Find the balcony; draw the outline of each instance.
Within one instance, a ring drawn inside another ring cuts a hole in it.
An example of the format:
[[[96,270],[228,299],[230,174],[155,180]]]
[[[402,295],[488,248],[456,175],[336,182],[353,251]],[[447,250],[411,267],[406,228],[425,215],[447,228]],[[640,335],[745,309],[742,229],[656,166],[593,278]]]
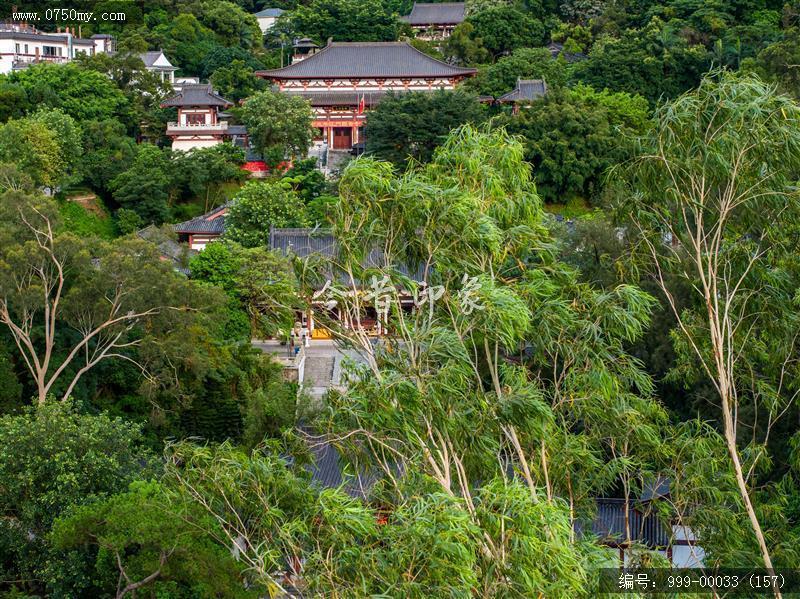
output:
[[[14,54],[12,58],[12,68],[16,70],[20,70],[32,65],[47,62],[57,63],[59,64],[69,62],[69,58],[62,56],[53,56],[22,54]]]
[[[183,124],[175,122],[168,122],[166,131],[167,135],[181,135],[224,134],[228,131],[228,122],[224,121],[216,124]]]

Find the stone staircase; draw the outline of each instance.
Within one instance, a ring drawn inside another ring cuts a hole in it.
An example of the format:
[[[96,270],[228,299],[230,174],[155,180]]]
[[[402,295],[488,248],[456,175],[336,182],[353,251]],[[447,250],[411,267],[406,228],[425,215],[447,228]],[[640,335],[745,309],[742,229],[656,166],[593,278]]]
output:
[[[326,168],[329,173],[332,171],[340,171],[352,157],[350,150],[344,149],[335,149],[329,148],[327,151]]]
[[[331,356],[307,355],[305,365],[303,385],[308,391],[313,398],[321,398],[332,385],[334,372],[335,358]]]

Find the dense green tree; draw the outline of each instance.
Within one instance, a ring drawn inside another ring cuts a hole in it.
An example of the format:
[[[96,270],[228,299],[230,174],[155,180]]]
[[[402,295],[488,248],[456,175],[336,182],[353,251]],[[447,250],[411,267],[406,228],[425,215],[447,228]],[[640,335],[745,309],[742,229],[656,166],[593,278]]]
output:
[[[124,124],[112,119],[100,121],[85,121],[82,125],[84,154],[81,159],[81,163],[84,181],[96,192],[105,197],[110,197],[113,180],[122,173],[129,168],[135,157],[137,149],[134,140],[126,135]]]
[[[750,60],[744,65],[746,69],[754,71],[766,79],[779,85],[782,91],[791,95],[795,98],[800,98],[800,74],[796,65],[800,64],[800,31],[795,28],[786,32],[784,38],[780,41],[770,45],[761,51],[754,60]]]
[[[128,50],[142,52],[152,47],[162,48],[172,63],[180,68],[183,74],[191,76],[198,76],[202,74],[205,57],[222,46],[213,32],[204,25],[192,11],[185,11],[151,28],[143,28],[136,31],[128,30],[126,37],[120,40],[120,46],[127,45]]]
[[[11,120],[4,125],[0,126],[0,162],[11,163],[27,175],[38,185],[54,187],[62,180],[65,172],[64,157],[54,131],[50,131],[43,122],[35,122],[29,119]]]
[[[370,112],[365,130],[366,148],[369,153],[399,165],[411,159],[424,162],[430,160],[436,147],[445,139],[451,130],[465,123],[479,124],[486,119],[486,110],[475,95],[461,90],[448,91],[439,90],[433,93],[415,92],[387,96]]]
[[[34,123],[40,123],[49,131],[53,133],[59,147],[64,171],[62,183],[74,182],[80,179],[83,173],[81,167],[83,156],[82,130],[73,118],[65,113],[60,109],[50,109],[42,108],[30,115],[29,120]]]
[[[201,23],[214,33],[219,43],[226,47],[259,48],[261,44],[262,34],[255,17],[244,10],[234,3],[224,0],[205,0],[192,4],[193,12],[197,16]]]
[[[603,186],[604,178],[609,167],[620,163],[632,155],[634,136],[644,131],[647,125],[648,110],[646,101],[641,97],[624,94],[598,93],[587,87],[580,87],[573,90],[550,90],[545,97],[521,108],[519,114],[503,117],[498,121],[511,133],[522,136],[525,144],[526,158],[533,167],[538,190],[547,201],[565,203],[574,196],[588,199],[596,198]]]
[[[471,34],[474,40],[480,39],[481,44],[495,59],[503,55],[509,54],[518,48],[525,47],[541,46],[544,42],[544,26],[539,20],[511,6],[497,6],[482,10],[468,16],[466,22],[472,25],[473,29]]]
[[[324,45],[330,37],[336,41],[396,41],[400,30],[400,23],[381,0],[313,0],[307,5],[301,5],[293,10],[290,17],[293,30],[299,35],[309,36]]]
[[[45,583],[70,595],[93,592],[92,581],[80,574],[85,559],[82,554],[56,554],[49,545],[47,535],[54,520],[71,506],[85,504],[125,489],[131,481],[152,471],[152,455],[142,447],[139,427],[104,414],[96,416],[81,414],[72,404],[51,402],[29,409],[21,415],[0,417],[0,451],[3,459],[0,468],[0,508],[2,515],[0,541],[0,561],[4,567],[4,580],[20,581],[21,587],[31,592],[42,591],[40,584]]]
[[[160,102],[173,91],[168,82],[162,81],[159,73],[148,71],[138,53],[120,52],[115,54],[98,53],[91,56],[81,55],[76,62],[84,69],[99,72],[112,80],[127,99],[130,109],[129,128],[137,134],[153,139],[158,139],[163,136],[166,123],[164,112],[160,107]]]
[[[476,37],[475,33],[475,28],[469,21],[465,21],[456,26],[451,34],[443,44],[443,53],[452,60],[460,64],[468,66],[485,63],[491,61],[491,56],[489,52],[483,45],[481,39]]]
[[[8,82],[4,77],[0,79],[0,122],[5,122],[10,119],[14,119],[21,118],[24,114],[24,110],[28,105],[26,92],[22,86]]]
[[[294,325],[297,292],[293,271],[285,258],[262,247],[245,248],[234,242],[227,241],[210,245],[190,262],[191,278],[221,287],[233,301],[232,309],[239,310],[248,326],[246,340],[254,337],[265,338],[280,330],[285,330]]]
[[[662,98],[674,97],[696,86],[702,75],[710,67],[711,57],[707,49],[699,44],[691,45],[679,37],[662,35],[657,22],[646,30],[626,32],[620,39],[606,37],[595,44],[589,54],[588,59],[575,65],[573,73],[574,78],[597,89],[607,89],[641,95],[653,103]]]
[[[235,195],[226,218],[226,238],[236,242],[247,248],[268,247],[270,227],[295,227],[304,226],[306,222],[305,206],[296,193],[275,182],[250,181]]]
[[[9,76],[9,81],[20,86],[26,94],[29,108],[46,106],[52,108],[59,108],[79,122],[86,120],[100,120],[114,118],[127,122],[129,115],[129,105],[124,95],[109,78],[98,72],[84,69],[75,64],[60,65],[48,64],[41,64],[16,72]]]
[[[518,79],[543,79],[550,88],[562,86],[567,82],[568,74],[568,66],[564,60],[554,59],[549,51],[544,48],[521,48],[514,51],[511,55],[501,58],[496,62],[480,70],[477,76],[467,81],[465,87],[476,90],[479,94],[497,97],[514,89]]]
[[[43,404],[50,395],[66,400],[77,390],[84,376],[104,360],[119,360],[133,365],[142,372],[158,369],[160,360],[175,366],[173,353],[189,353],[174,344],[182,338],[191,343],[197,331],[212,330],[214,309],[220,304],[220,296],[212,290],[195,285],[176,273],[170,263],[162,260],[157,247],[136,237],[110,242],[78,237],[60,228],[54,202],[18,192],[7,192],[0,203],[0,322],[14,340],[20,362],[25,365],[38,403]],[[170,376],[157,381],[160,387],[169,386]]]
[[[22,402],[23,388],[17,377],[15,370],[15,365],[12,359],[12,348],[7,346],[5,341],[0,344],[0,413],[4,414],[13,413],[23,405]]]
[[[175,172],[179,173],[176,183],[185,197],[191,197],[202,199],[204,203],[204,211],[208,211],[213,206],[219,203],[223,188],[232,183],[244,181],[248,175],[241,168],[245,160],[245,150],[228,143],[224,143],[206,148],[195,148],[190,151],[176,153],[172,160]]]
[[[51,536],[56,549],[98,548],[91,576],[105,593],[121,596],[141,592],[167,593],[171,595],[179,589],[187,594],[225,598],[257,597],[255,590],[247,591],[243,583],[241,568],[228,549],[216,544],[206,530],[214,531],[214,524],[205,512],[172,501],[168,490],[158,483],[137,481],[131,484],[130,490],[89,504],[77,506],[56,522]]]
[[[265,65],[251,53],[241,47],[235,46],[231,47],[219,46],[203,57],[201,77],[207,79],[211,77],[217,69],[230,66],[235,61],[241,61],[252,70],[262,69]]]
[[[249,138],[254,148],[263,155],[268,164],[274,166],[282,161],[306,154],[311,144],[313,132],[311,124],[312,120],[312,111],[307,101],[299,96],[292,96],[270,91],[261,91],[247,99],[242,106],[241,115],[243,123],[247,126]]]
[[[118,175],[112,180],[110,185],[114,199],[121,207],[133,210],[142,218],[145,223],[161,223],[167,218],[167,203],[169,199],[169,190],[172,184],[169,158],[163,150],[151,144],[143,144],[137,148],[135,157],[129,168]]]
[[[238,60],[234,60],[229,65],[217,68],[211,76],[210,80],[216,90],[224,97],[237,104],[241,100],[252,95],[257,91],[263,89],[265,85],[263,80],[256,77],[252,67],[246,65],[244,61]]]

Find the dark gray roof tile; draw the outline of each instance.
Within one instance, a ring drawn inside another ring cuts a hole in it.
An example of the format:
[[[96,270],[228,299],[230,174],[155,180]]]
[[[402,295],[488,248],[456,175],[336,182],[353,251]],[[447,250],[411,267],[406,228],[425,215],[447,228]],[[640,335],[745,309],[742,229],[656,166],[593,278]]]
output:
[[[179,93],[165,100],[161,103],[161,107],[182,106],[219,106],[226,107],[234,105],[214,92],[210,84],[183,84]]]
[[[279,8],[266,8],[252,15],[258,18],[259,17],[269,17],[276,18],[281,16],[285,11]]]
[[[411,25],[419,26],[434,25],[455,25],[464,21],[465,15],[465,3],[415,3],[410,14],[401,19]]]
[[[155,51],[150,51],[142,53],[138,55],[142,60],[146,67],[153,67],[155,63],[164,52],[160,50]],[[177,70],[177,67],[171,67],[175,70]],[[165,55],[165,59],[169,62],[169,61]],[[159,67],[162,68],[169,68],[167,67]]]
[[[177,233],[198,234],[204,233],[217,234],[221,235],[224,231],[225,215],[230,204],[226,203],[202,215],[172,226]]]
[[[537,99],[543,96],[547,93],[547,84],[542,80],[522,80],[518,80],[516,89],[498,98],[498,102],[505,102],[528,101]]]
[[[317,53],[303,60],[283,68],[256,72],[261,77],[279,79],[348,78],[381,77],[448,77],[473,75],[476,69],[456,67],[433,58],[414,48],[405,42],[332,42]]]

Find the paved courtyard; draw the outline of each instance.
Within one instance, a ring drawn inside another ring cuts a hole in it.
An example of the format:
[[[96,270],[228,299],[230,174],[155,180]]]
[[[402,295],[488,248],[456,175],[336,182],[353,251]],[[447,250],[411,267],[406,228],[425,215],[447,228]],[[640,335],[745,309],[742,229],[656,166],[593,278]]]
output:
[[[342,372],[343,362],[347,357],[357,362],[364,362],[357,352],[340,350],[332,340],[314,339],[305,350],[306,357],[304,366],[303,385],[304,390],[314,399],[321,399],[329,388],[342,388]],[[270,353],[280,356],[288,355],[288,350],[286,346],[272,340],[254,340],[253,345],[266,353]]]

